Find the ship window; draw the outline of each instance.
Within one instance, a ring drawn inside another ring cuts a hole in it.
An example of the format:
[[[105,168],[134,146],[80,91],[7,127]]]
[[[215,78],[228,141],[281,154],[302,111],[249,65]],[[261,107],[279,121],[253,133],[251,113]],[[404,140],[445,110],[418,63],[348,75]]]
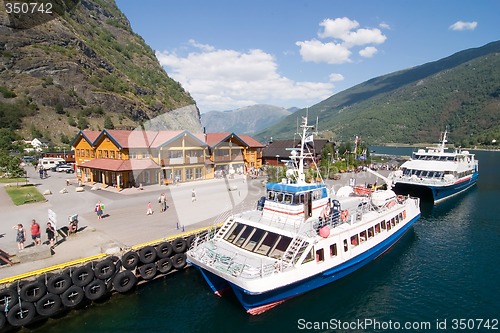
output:
[[[353,236],[352,235],[350,239],[351,241],[351,245],[355,246],[359,245],[359,239],[357,234]]]
[[[374,231],[373,227],[371,227],[367,229],[368,237],[368,238],[372,238],[374,235]]]
[[[293,195],[291,194],[285,194],[284,201],[286,204],[290,204],[292,203]]]
[[[380,223],[381,229],[385,230],[386,229],[386,225],[385,220]]]
[[[273,245],[277,240],[279,236],[273,233],[268,233],[261,244],[255,251],[255,252],[260,254],[267,255]]]
[[[314,249],[312,246],[311,249],[307,255],[304,259],[302,263],[302,264],[312,261],[314,257]]]
[[[395,226],[395,220],[393,217],[391,220],[391,225],[394,226]]]
[[[316,262],[323,262],[324,260],[324,249],[322,248],[316,251]]]
[[[261,229],[256,229],[256,230],[247,243],[247,244],[244,245],[244,248],[249,251],[253,251],[256,246],[262,238],[264,236],[265,232]]]
[[[396,225],[397,224],[399,223],[399,215],[396,215],[395,218]]]
[[[281,202],[283,201],[284,194],[281,192],[280,192],[277,194],[276,201],[280,203]]]
[[[360,241],[361,243],[367,240],[367,234],[365,230],[361,232],[360,233]]]
[[[375,234],[379,234],[380,232],[380,224],[376,224],[375,227]]]
[[[270,257],[275,258],[280,258],[285,252],[292,240],[291,238],[285,236],[281,236],[281,238],[275,246],[274,250],[269,254]]]
[[[344,247],[344,252],[347,252],[348,250],[348,244],[347,239],[344,239],[343,243]]]
[[[387,230],[391,230],[391,225],[389,221],[386,223],[387,229]]]
[[[231,242],[235,239],[236,236],[240,233],[243,228],[243,225],[238,223],[235,223],[232,227],[230,231],[228,232],[224,238],[226,241]]]
[[[275,192],[271,191],[269,191],[268,194],[268,200],[274,201],[275,199]]]
[[[233,244],[240,245],[243,243],[244,239],[243,237],[242,237],[246,230],[247,231],[246,234],[247,236],[249,232],[248,228],[249,230],[248,226],[244,225],[241,231],[236,235],[232,242]]]
[[[247,238],[251,237],[251,235],[255,232],[255,228],[254,228],[247,226],[243,232],[239,237],[239,238],[235,243],[236,246],[240,246],[246,245],[246,242]]]
[[[330,246],[330,255],[331,257],[336,256],[337,256],[337,247],[336,243],[332,244]]]

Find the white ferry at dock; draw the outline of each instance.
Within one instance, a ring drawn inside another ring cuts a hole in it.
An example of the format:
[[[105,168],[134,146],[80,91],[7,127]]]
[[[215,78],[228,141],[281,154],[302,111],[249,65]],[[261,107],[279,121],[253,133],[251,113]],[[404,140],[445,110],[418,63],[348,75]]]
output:
[[[431,198],[435,204],[467,190],[476,184],[479,174],[479,167],[475,155],[465,150],[461,150],[447,151],[446,145],[447,139],[447,131],[445,131],[439,145],[425,149],[420,149],[412,154],[411,159],[403,163],[400,169],[391,173],[388,178],[393,185],[396,193],[403,195],[409,194],[418,196],[422,199]]]
[[[206,235],[195,239],[187,254],[188,262],[199,270],[213,291],[220,295],[223,290],[231,289],[249,314],[259,314],[293,297],[333,282],[349,274],[374,260],[396,243],[420,216],[419,198],[397,196],[392,190],[378,190],[366,196],[355,196],[350,187],[343,187],[334,197],[324,183],[306,183],[303,169],[304,159],[311,157],[304,142],[310,128],[305,117],[302,124],[301,147],[299,153],[292,149],[291,160],[296,167],[287,171],[288,178],[279,183],[267,183],[266,188],[266,199],[262,208],[231,214],[221,227]]]

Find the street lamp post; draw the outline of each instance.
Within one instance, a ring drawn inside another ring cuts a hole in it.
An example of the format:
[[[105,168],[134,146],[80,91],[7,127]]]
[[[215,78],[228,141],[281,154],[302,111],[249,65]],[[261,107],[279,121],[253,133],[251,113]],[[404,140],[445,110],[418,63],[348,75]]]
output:
[[[280,155],[276,155],[276,180],[278,183],[278,169],[279,159]]]

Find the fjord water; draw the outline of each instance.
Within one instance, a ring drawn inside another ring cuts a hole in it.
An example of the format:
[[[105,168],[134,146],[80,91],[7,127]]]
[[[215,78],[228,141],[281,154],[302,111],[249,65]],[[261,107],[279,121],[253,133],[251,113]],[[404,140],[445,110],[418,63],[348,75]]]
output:
[[[373,332],[390,331],[388,325],[410,323],[414,327],[428,325],[429,329],[407,330],[437,332],[437,322],[449,331],[463,319],[470,325],[479,323],[478,319],[489,320],[499,329],[500,309],[499,259],[500,247],[500,178],[498,174],[500,167],[500,152],[474,151],[479,162],[480,173],[478,185],[470,190],[433,207],[430,203],[422,203],[422,216],[402,239],[385,254],[355,273],[335,283],[287,301],[279,306],[259,316],[247,315],[232,295],[221,298],[213,295],[199,273],[193,267],[137,287],[136,292],[126,295],[113,295],[109,300],[83,309],[70,312],[61,318],[48,320],[44,324],[29,328],[29,332],[90,332],[94,333],[121,332],[285,332],[302,331],[316,323],[324,325],[315,332]],[[384,148],[382,153],[410,155],[412,149]],[[352,329],[338,329],[339,321],[348,323]],[[358,326],[367,319],[380,326]],[[483,328],[470,331],[482,332],[491,330]]]

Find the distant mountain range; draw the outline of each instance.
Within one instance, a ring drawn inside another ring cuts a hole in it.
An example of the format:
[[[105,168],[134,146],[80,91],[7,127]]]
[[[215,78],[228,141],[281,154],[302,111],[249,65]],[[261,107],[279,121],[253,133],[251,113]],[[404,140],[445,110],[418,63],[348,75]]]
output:
[[[294,112],[298,110],[298,108],[285,109],[285,108],[269,105],[260,104],[222,112],[218,111],[212,111],[201,114],[201,123],[207,132],[233,132],[237,134],[244,134],[253,135],[264,130],[269,127],[277,123]]]
[[[320,136],[329,139],[350,141],[359,136],[371,143],[407,143],[438,142],[440,133],[448,126],[451,132],[449,136],[450,141],[465,146],[488,143],[500,139],[500,40],[480,47],[461,51],[443,59],[371,79],[337,94],[309,108],[310,122],[314,122],[318,116]],[[285,118],[275,125],[257,134],[255,138],[260,139],[265,137],[282,138],[291,138],[296,129],[297,118],[305,114],[305,110],[301,110]]]

